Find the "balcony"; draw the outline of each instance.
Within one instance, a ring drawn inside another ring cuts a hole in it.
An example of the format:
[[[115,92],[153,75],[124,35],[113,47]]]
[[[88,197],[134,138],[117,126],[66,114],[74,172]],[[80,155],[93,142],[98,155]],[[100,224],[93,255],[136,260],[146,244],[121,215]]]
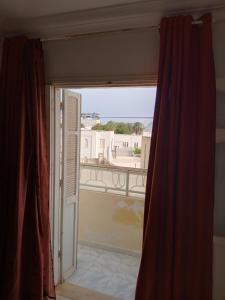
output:
[[[124,300],[133,300],[139,266],[142,243],[142,234],[146,177],[146,170],[105,165],[99,165],[81,164],[80,175],[79,228],[78,265],[78,271],[71,277],[70,282],[77,285]]]
[[[121,167],[108,165],[96,165],[86,164],[82,163],[80,171],[80,190],[89,190],[122,195],[129,197],[139,198],[143,199],[145,194],[146,179],[147,175],[147,170],[145,169]]]

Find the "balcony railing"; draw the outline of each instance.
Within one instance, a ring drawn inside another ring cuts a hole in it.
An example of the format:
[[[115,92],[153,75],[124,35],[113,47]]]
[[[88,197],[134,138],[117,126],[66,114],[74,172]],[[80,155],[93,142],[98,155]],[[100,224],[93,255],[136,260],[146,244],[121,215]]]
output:
[[[131,196],[135,197],[144,198],[145,192],[147,172],[145,169],[131,168],[107,165],[96,165],[81,163],[80,170],[80,188],[83,189],[118,194],[126,196]]]

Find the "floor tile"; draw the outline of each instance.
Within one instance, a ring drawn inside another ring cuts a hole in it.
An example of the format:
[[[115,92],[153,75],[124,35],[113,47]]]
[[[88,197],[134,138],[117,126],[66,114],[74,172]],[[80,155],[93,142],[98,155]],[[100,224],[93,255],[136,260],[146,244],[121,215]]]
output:
[[[78,252],[78,268],[75,274],[70,277],[68,281],[73,284],[109,295],[113,296],[122,300],[133,300],[135,291],[136,283],[140,261],[140,258],[123,254],[108,251],[100,249],[97,249],[79,245]]]

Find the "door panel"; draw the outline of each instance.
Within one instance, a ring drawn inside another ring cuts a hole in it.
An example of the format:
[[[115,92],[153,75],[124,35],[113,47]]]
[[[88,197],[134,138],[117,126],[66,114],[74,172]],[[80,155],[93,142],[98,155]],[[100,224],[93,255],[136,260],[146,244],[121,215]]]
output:
[[[64,88],[62,91],[62,173],[61,184],[62,206],[62,215],[61,250],[61,281],[63,281],[69,277],[76,269],[77,261],[77,247],[78,217],[79,195],[79,175],[80,153],[80,116],[81,96],[78,94]]]

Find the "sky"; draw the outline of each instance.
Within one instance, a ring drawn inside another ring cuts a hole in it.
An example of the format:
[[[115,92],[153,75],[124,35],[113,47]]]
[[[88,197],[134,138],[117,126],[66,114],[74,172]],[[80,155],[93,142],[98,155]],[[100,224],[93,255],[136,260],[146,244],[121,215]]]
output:
[[[74,90],[82,95],[82,113],[89,113],[93,112],[100,113],[101,121],[103,124],[110,120],[127,122],[131,122],[139,121],[145,124],[145,126],[152,122],[152,116],[153,118],[155,100],[156,88],[152,87],[123,87],[119,88],[88,88],[78,89]]]

